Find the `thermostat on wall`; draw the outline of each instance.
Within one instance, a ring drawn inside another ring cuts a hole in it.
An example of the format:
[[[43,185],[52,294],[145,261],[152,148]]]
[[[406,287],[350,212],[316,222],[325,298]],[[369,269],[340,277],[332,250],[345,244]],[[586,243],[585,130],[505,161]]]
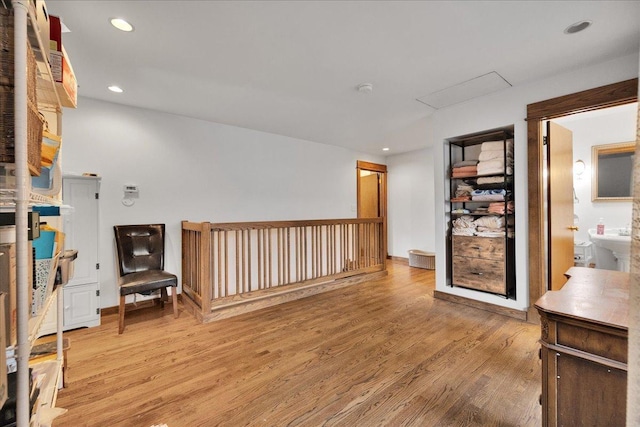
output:
[[[139,189],[137,185],[124,185],[123,188],[125,198],[137,198],[139,194]]]

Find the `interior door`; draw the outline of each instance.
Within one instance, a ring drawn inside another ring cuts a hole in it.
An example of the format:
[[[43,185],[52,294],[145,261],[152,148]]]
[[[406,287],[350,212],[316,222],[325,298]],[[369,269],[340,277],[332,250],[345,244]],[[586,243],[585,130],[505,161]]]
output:
[[[357,218],[382,218],[382,259],[383,265],[386,261],[387,249],[387,221],[386,217],[387,195],[386,176],[387,170],[386,165],[378,164],[362,161],[357,161],[356,169],[357,175]],[[379,256],[379,250],[374,246],[370,246],[371,253],[366,255],[361,247],[359,251],[360,255],[364,260],[367,256],[373,260]],[[375,240],[375,230],[370,228],[370,242]],[[366,237],[366,232],[365,234],[359,237]]]
[[[361,171],[360,181],[359,218],[376,218],[380,216],[379,201],[379,184],[380,180],[378,172]]]
[[[574,265],[574,233],[576,229],[574,225],[573,170],[573,144],[571,131],[549,120],[547,124],[547,140],[548,154],[547,158],[548,176],[548,252],[549,268],[548,287],[552,290],[559,290],[566,282],[565,272]]]

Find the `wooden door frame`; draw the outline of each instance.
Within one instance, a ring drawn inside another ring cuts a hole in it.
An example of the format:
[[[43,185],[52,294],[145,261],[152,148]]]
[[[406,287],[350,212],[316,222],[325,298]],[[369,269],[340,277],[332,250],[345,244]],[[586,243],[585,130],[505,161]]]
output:
[[[382,173],[382,178],[380,188],[380,215],[383,219],[383,254],[385,254],[383,261],[386,269],[386,258],[388,257],[387,236],[387,165],[379,164],[358,160],[356,166],[357,196],[357,217],[360,218],[360,197],[361,193],[360,182],[360,172],[363,170]]]
[[[546,120],[574,114],[636,102],[638,98],[638,78],[623,81],[527,105],[528,189],[529,206],[528,217],[529,234],[528,238],[529,254],[529,299],[528,320],[538,323],[539,317],[537,311],[534,306],[535,302],[546,292],[544,268],[544,212],[543,187],[542,124]]]

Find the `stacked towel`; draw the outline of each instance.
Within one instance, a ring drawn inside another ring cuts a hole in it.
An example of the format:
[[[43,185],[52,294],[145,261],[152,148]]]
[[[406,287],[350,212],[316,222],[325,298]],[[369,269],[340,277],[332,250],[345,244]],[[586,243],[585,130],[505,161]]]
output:
[[[451,200],[452,202],[456,202],[471,201],[471,194],[474,189],[470,184],[464,182],[459,184],[458,184],[457,188],[455,192],[455,196]]]
[[[505,229],[506,221],[504,216],[492,215],[485,216],[475,219],[471,216],[464,215],[454,220],[452,232],[453,235],[473,236],[486,237],[498,237],[505,236],[505,232],[510,238],[513,234],[513,228],[511,225]]]
[[[482,190],[478,189],[471,192],[471,197],[473,201],[504,201],[507,194],[506,190],[502,189]]]
[[[481,147],[481,152],[479,156],[479,162],[477,166],[477,175],[485,175],[512,174],[513,158],[513,140],[506,140],[506,147],[504,141],[494,141],[484,142]]]
[[[490,216],[486,216],[476,219],[474,223],[476,224],[476,235],[483,237],[497,237],[505,235],[505,218],[501,216],[491,215]]]
[[[505,209],[505,203],[496,202],[494,203],[490,203],[488,210],[488,212],[496,214],[504,215],[506,211],[506,213],[512,214],[514,211],[514,206],[512,201],[508,201],[506,205],[506,210]]]
[[[505,181],[504,177],[500,176],[496,176],[494,177],[481,177],[477,179],[477,184],[490,184],[499,183],[501,184],[505,182]]]
[[[473,176],[477,175],[477,168],[478,160],[467,160],[463,161],[457,162],[452,166],[452,178],[461,178]]]
[[[474,222],[474,217],[465,215],[461,217],[454,220],[453,225],[452,234],[455,235],[473,236],[475,234],[476,226]]]

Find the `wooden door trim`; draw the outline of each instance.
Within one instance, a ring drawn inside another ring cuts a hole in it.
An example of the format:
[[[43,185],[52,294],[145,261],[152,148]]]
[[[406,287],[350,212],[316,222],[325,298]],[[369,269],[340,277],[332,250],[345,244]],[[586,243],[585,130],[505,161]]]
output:
[[[383,254],[385,255],[383,258],[384,267],[386,268],[386,258],[388,257],[387,234],[387,167],[386,165],[357,160],[356,169],[357,193],[357,216],[359,219],[361,210],[360,203],[361,190],[360,185],[360,171],[365,170],[375,172],[382,173],[382,177],[380,185],[380,215],[383,219]]]
[[[535,302],[546,292],[544,273],[544,216],[543,183],[542,128],[542,121],[558,117],[630,103],[638,100],[638,78],[624,81],[587,90],[527,105],[528,188],[529,208],[528,218],[529,232],[528,240],[529,246],[529,302],[528,319],[535,322],[539,322],[539,317],[534,306]]]
[[[359,169],[377,172],[387,173],[387,166],[385,165],[367,162],[358,160],[357,163],[357,168]]]

